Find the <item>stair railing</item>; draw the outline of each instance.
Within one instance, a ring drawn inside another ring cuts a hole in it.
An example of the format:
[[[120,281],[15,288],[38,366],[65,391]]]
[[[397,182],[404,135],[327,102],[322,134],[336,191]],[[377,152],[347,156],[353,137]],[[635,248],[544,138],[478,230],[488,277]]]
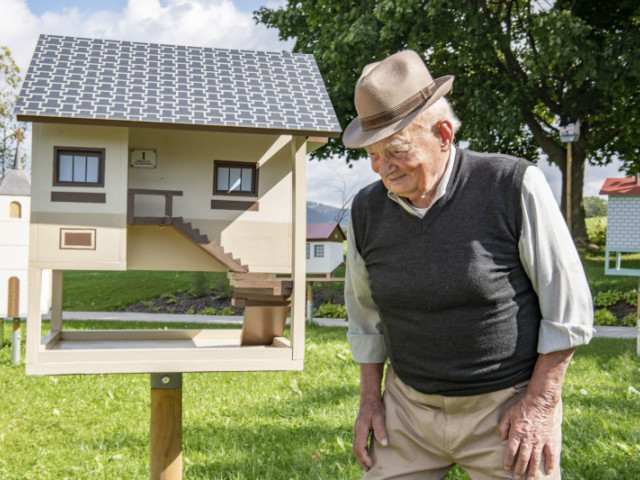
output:
[[[160,224],[169,225],[172,223],[173,215],[173,196],[183,196],[183,191],[130,188],[128,189],[127,208],[127,224]],[[165,200],[164,217],[135,217],[135,201],[136,195],[147,195],[164,196]]]

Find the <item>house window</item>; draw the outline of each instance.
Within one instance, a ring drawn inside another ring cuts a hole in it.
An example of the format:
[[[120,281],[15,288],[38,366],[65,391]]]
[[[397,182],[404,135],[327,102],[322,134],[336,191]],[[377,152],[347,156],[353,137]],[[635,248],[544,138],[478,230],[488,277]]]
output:
[[[306,259],[310,259],[310,244],[308,243],[306,243]]]
[[[314,248],[314,257],[324,257],[324,245],[315,245]]]
[[[80,149],[55,147],[54,152],[54,186],[73,186],[96,187],[104,187],[105,149]]]
[[[255,164],[250,163],[214,161],[214,194],[233,195],[257,196],[258,192],[257,187],[257,176],[258,172]]]
[[[21,217],[21,206],[19,202],[14,201],[9,204],[9,218],[18,219],[22,218]]]

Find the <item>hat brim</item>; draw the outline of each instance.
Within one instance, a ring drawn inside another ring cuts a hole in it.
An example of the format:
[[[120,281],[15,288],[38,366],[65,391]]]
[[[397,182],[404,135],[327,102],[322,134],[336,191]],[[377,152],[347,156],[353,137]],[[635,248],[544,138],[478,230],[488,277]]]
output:
[[[362,128],[359,116],[352,120],[345,130],[343,136],[343,144],[348,148],[361,148],[371,145],[392,135],[403,129],[410,123],[424,110],[450,91],[453,83],[454,77],[449,75],[434,79],[437,86],[436,91],[422,104],[409,114],[401,119],[377,129],[365,131]]]

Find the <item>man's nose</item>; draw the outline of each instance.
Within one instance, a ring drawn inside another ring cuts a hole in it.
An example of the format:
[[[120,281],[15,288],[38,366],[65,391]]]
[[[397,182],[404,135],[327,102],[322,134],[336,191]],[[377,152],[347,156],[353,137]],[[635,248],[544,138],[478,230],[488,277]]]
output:
[[[380,154],[379,169],[381,174],[387,175],[393,172],[396,168],[390,157],[385,153],[381,155]]]

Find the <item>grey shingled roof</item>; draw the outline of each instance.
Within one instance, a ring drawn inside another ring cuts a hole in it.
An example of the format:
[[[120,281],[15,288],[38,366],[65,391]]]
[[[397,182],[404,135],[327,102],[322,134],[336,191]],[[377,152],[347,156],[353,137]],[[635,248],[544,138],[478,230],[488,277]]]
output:
[[[284,52],[265,52],[170,45],[47,35],[40,35],[16,107],[18,119],[29,121],[70,121],[87,123],[130,124],[130,122],[216,129],[253,129],[336,137],[341,130],[313,55]]]

